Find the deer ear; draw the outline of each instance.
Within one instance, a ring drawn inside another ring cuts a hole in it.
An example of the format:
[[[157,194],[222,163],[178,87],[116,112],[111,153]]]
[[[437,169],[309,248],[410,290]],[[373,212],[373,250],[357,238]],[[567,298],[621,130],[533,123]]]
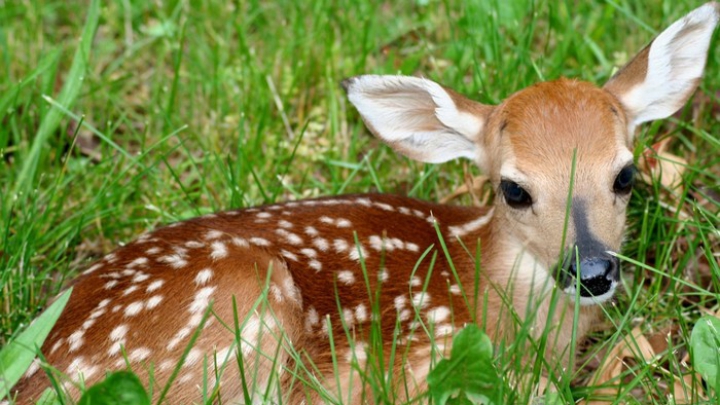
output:
[[[665,30],[608,81],[604,88],[616,96],[624,107],[630,119],[631,135],[635,126],[641,123],[670,116],[683,106],[696,89],[703,74],[710,42],[719,17],[720,9],[717,3],[707,3],[691,12]]]
[[[458,158],[468,158],[480,163],[485,160],[481,138],[491,107],[470,100],[427,79],[407,76],[390,76],[364,75],[342,81],[349,99],[358,110],[370,131],[398,152],[418,161],[433,163],[439,163]]]

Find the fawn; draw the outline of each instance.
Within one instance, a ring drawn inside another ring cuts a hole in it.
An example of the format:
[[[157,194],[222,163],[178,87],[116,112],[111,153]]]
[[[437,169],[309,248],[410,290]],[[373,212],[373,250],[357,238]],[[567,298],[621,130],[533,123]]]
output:
[[[563,79],[537,84],[515,93],[498,106],[482,105],[422,77],[360,75],[342,83],[370,131],[404,156],[424,162],[439,163],[458,158],[472,159],[489,177],[497,196],[491,208],[440,205],[405,197],[377,194],[353,195],[297,201],[218,213],[162,227],[112,252],[85,270],[75,283],[71,299],[41,350],[48,364],[68,377],[60,380],[72,396],[78,396],[78,383],[93,384],[108,371],[132,367],[147,383],[150,373],[161,388],[178,366],[179,372],[166,398],[168,404],[200,401],[202,378],[224,403],[267,402],[310,403],[338,401],[356,404],[371,401],[359,372],[368,360],[370,324],[374,323],[385,341],[409,345],[403,362],[384,362],[388,376],[404,375],[398,401],[410,400],[424,393],[432,350],[445,353],[454,333],[480,313],[488,335],[512,340],[512,313],[531,322],[538,334],[549,326],[553,342],[543,354],[551,361],[565,362],[574,328],[581,338],[600,317],[600,305],[612,298],[620,279],[619,261],[612,253],[620,249],[634,174],[632,146],[636,127],[643,122],[667,117],[681,108],[699,85],[720,7],[708,2],[669,27],[600,88],[585,82]],[[48,386],[46,363],[35,362],[15,389],[18,403],[30,403]],[[324,389],[312,391],[294,379],[314,380]],[[467,299],[476,283],[483,299],[471,302]],[[572,313],[579,304],[577,323],[562,313]],[[473,249],[480,244],[482,253],[479,265]],[[549,305],[552,294],[559,297],[556,305]],[[297,367],[304,360],[313,365]]]

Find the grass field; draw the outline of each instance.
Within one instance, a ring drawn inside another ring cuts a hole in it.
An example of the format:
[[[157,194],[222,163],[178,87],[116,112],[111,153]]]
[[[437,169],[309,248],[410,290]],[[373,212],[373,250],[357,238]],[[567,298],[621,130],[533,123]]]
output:
[[[437,201],[464,183],[462,161],[435,166],[406,161],[370,136],[338,84],[343,78],[364,73],[424,75],[482,102],[493,103],[534,82],[566,76],[602,83],[668,24],[700,4],[693,1],[576,1],[426,0],[386,2],[338,0],[296,1],[166,1],[115,0],[103,2],[97,32],[84,51],[80,40],[88,7],[85,1],[0,1],[0,347],[23,329],[79,270],[114,247],[160,225],[216,211],[294,199],[352,192],[383,191]],[[643,403],[719,401],[715,392],[706,392],[687,360],[689,334],[698,317],[720,310],[720,240],[718,232],[720,205],[720,156],[718,90],[720,86],[720,54],[712,44],[705,78],[695,98],[675,118],[643,127],[635,154],[660,140],[669,139],[668,152],[688,160],[678,198],[670,197],[660,182],[638,183],[630,206],[623,276],[624,291],[607,310],[608,322],[591,337],[571,384],[578,399],[604,356],[633,332],[647,338],[657,356],[650,361],[631,359],[623,370],[621,399]],[[76,50],[80,48],[83,63],[72,65]]]

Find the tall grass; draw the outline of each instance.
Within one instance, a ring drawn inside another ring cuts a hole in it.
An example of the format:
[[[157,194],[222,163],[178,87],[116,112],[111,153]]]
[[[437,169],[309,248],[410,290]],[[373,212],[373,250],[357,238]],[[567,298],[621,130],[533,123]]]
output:
[[[0,346],[17,334],[84,265],[144,231],[162,224],[223,209],[305,197],[352,192],[381,191],[437,200],[463,183],[464,164],[425,165],[402,159],[370,137],[338,85],[343,78],[364,73],[422,74],[485,103],[497,103],[516,90],[538,81],[567,76],[602,83],[660,30],[699,4],[688,0],[618,1],[573,1],[427,0],[387,2],[337,0],[297,1],[169,1],[111,0],[102,3],[97,31],[91,44],[83,32],[87,1],[0,2]],[[680,116],[643,128],[635,153],[663,138],[672,138],[671,152],[688,159],[684,195],[670,200],[658,182],[638,187],[630,206],[627,243],[623,252],[625,292],[607,310],[608,324],[594,335],[586,350],[592,354],[608,349],[640,322],[647,334],[670,331],[671,343],[658,361],[663,372],[642,363],[627,375],[624,392],[642,389],[652,394],[640,402],[665,404],[672,375],[686,370],[676,352],[687,350],[689,331],[699,314],[718,310],[720,146],[716,89],[720,88],[720,54],[711,46],[707,73],[697,97]],[[595,361],[590,354],[578,361],[581,369],[592,369]],[[582,372],[574,377],[580,384],[588,378]]]

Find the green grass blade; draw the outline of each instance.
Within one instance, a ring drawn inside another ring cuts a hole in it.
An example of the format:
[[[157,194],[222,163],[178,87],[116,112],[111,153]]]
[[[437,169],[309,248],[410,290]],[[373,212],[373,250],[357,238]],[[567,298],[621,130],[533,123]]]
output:
[[[36,355],[36,349],[41,346],[57,320],[61,314],[72,293],[72,287],[66,291],[41,315],[24,331],[14,340],[0,351],[0,387],[0,399],[8,395],[12,386],[19,381],[23,374],[31,364]]]
[[[75,102],[82,87],[87,69],[92,44],[98,24],[100,12],[100,0],[93,0],[88,9],[88,14],[79,45],[77,49],[69,72],[64,85],[57,99],[58,103],[69,109]],[[40,159],[43,147],[59,125],[62,114],[59,110],[53,108],[49,110],[41,122],[28,155],[24,162],[14,187],[13,194],[17,195],[22,192],[31,189]]]

